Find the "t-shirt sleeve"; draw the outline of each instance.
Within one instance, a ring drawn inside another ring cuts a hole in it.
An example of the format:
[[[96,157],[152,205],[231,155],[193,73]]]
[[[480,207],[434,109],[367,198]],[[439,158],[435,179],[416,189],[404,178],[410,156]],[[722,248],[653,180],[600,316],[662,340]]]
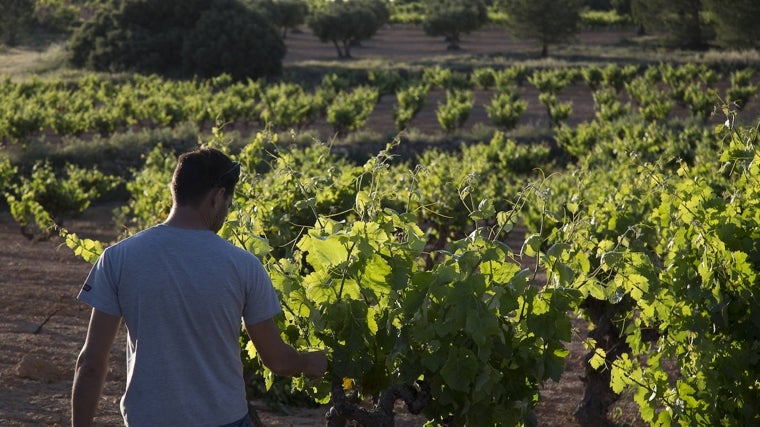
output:
[[[78,300],[83,302],[102,312],[115,316],[122,316],[122,312],[118,299],[118,289],[113,270],[113,263],[109,262],[110,258],[110,252],[107,248],[101,255],[91,270],[77,297]]]
[[[246,300],[243,311],[243,319],[246,324],[255,324],[273,317],[281,311],[281,306],[278,297],[271,280],[268,274],[257,258],[254,257],[254,263],[250,277],[246,286]]]

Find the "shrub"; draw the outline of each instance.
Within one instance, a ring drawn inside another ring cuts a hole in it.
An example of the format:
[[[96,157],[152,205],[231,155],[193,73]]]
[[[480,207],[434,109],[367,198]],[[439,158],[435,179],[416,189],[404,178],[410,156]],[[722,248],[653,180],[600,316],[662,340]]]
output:
[[[238,79],[276,75],[280,73],[285,52],[285,45],[271,24],[261,15],[231,1],[229,8],[211,8],[204,12],[196,23],[191,33],[185,39],[182,52],[186,71],[206,77],[211,77],[223,73],[227,73]]]
[[[375,86],[377,87],[381,96],[394,93],[400,88],[404,81],[399,72],[395,70],[370,70],[368,77],[369,81]]]
[[[446,99],[445,103],[439,103],[436,113],[439,123],[445,131],[449,132],[462,127],[470,115],[474,104],[474,98],[472,92],[467,90],[452,89],[447,91]]]
[[[56,172],[48,162],[37,162],[34,167],[30,177],[21,177],[20,182],[11,185],[5,195],[14,220],[19,223],[24,234],[32,239],[36,233],[30,227],[36,226],[42,233],[45,238],[55,226],[61,226],[65,217],[79,215],[89,207],[91,201],[114,189],[120,179],[113,176],[108,176],[96,169],[84,169],[68,163],[62,174]]]
[[[548,114],[552,127],[556,127],[569,118],[572,113],[572,101],[560,102],[556,94],[549,92],[544,92],[539,95],[539,101],[546,106]]]
[[[472,73],[470,78],[472,85],[478,87],[482,89],[487,90],[494,86],[496,83],[496,73],[494,69],[489,67],[483,67],[481,68],[476,68]]]
[[[331,105],[327,108],[327,120],[329,124],[333,125],[336,131],[340,133],[350,130],[356,130],[363,126],[374,109],[378,99],[378,94],[377,89],[366,87],[358,87],[351,92],[342,92],[338,94]]]
[[[601,122],[614,121],[628,114],[628,110],[623,106],[616,91],[612,88],[608,87],[604,87],[594,91],[592,94],[595,106],[596,118]]]
[[[122,2],[111,1],[95,11],[93,16],[74,32],[70,40],[71,62],[74,66],[103,71],[131,71],[147,74],[212,76],[228,73],[236,77],[262,77],[279,73],[284,55],[284,45],[272,26],[258,14],[236,0],[134,0]]]
[[[406,128],[417,113],[424,107],[429,88],[426,84],[418,84],[399,90],[396,94],[398,103],[394,110],[394,119],[397,129],[402,130]]]
[[[736,71],[731,74],[730,79],[730,86],[727,90],[726,97],[728,102],[741,109],[746,105],[750,98],[756,94],[758,89],[757,85],[752,84],[751,80],[754,73],[753,68],[748,68]]]
[[[525,111],[527,107],[527,103],[519,97],[517,93],[503,93],[497,93],[493,96],[490,104],[486,106],[488,116],[494,124],[505,129],[513,129],[516,125],[519,119]]]
[[[299,84],[282,82],[277,84],[267,85],[262,95],[262,101],[259,105],[261,121],[276,129],[284,129],[289,126],[299,126],[306,123],[316,115],[317,111],[317,103],[314,102],[314,96],[308,94]]]

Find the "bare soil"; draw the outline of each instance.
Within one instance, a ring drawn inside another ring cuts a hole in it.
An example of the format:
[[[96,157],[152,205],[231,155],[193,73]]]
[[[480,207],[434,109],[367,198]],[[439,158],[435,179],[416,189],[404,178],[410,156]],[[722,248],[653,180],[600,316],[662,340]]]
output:
[[[27,240],[6,210],[0,213],[0,354],[0,426],[55,426],[68,424],[70,391],[75,360],[84,340],[89,314],[89,308],[75,301],[75,297],[90,268],[89,264],[74,256],[57,237],[41,241]],[[461,51],[447,52],[443,41],[425,36],[419,29],[408,27],[391,27],[381,30],[377,36],[352,52],[356,58],[379,58],[402,61],[432,59],[444,54],[452,58],[475,54],[503,54],[528,55],[538,51],[538,47],[511,39],[500,29],[483,30],[464,37]],[[537,411],[540,426],[576,426],[573,413],[583,396],[583,359],[585,352],[580,339],[586,335],[586,323],[575,320],[576,335],[567,345],[570,351],[562,379],[557,383],[549,382],[543,386]],[[96,421],[101,426],[122,425],[117,404],[125,383],[124,334],[122,329],[112,351],[111,366]],[[68,222],[66,226],[80,235],[112,243],[119,235],[110,216],[116,205],[102,204],[91,208],[82,217]],[[333,60],[337,56],[332,45],[319,43],[310,33],[293,33],[287,37],[288,50],[284,66],[294,66],[310,59]],[[309,409],[290,408],[289,415],[273,411],[261,401],[255,405],[264,424],[272,426],[323,426],[326,408]],[[619,425],[642,426],[630,399],[624,396],[620,404],[609,415]],[[613,44],[633,35],[629,30],[582,34],[579,43],[593,45]],[[577,88],[569,88],[562,96],[574,100],[574,117],[588,117],[592,114],[590,93]],[[392,129],[392,101],[382,100],[368,126],[378,129]],[[411,124],[423,132],[440,131],[433,112],[428,108]],[[425,420],[405,413],[400,407],[397,426],[421,426]],[[524,119],[539,124],[546,113],[537,102],[533,102]],[[470,122],[485,121],[483,107],[477,107]],[[485,94],[480,93],[476,105],[482,105]],[[435,106],[437,93],[427,104]],[[535,95],[528,92],[526,98]]]

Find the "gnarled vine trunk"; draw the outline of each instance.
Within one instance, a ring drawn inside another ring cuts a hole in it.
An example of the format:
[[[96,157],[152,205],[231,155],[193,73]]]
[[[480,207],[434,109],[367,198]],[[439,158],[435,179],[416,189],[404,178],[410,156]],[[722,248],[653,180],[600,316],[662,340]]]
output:
[[[393,386],[381,392],[377,403],[374,409],[368,409],[360,407],[357,400],[347,395],[341,383],[333,384],[331,395],[332,406],[326,416],[326,427],[345,427],[348,421],[355,421],[360,425],[366,427],[394,427],[394,408],[396,400],[400,399],[404,401],[410,413],[418,414],[428,405],[431,396],[429,387],[424,381],[419,381],[414,385],[403,384]]]
[[[620,397],[610,388],[610,368],[595,369],[589,364],[589,360],[594,356],[596,350],[592,349],[584,358],[585,375],[582,379],[585,384],[584,396],[582,401],[575,413],[575,417],[582,426],[591,427],[605,427],[613,425],[606,416],[610,408]],[[596,347],[603,349],[606,353],[607,366],[624,353],[630,352],[630,348],[613,322],[614,315],[621,309],[620,304],[614,304],[589,297],[582,306],[595,326],[589,333],[589,337],[596,341]]]

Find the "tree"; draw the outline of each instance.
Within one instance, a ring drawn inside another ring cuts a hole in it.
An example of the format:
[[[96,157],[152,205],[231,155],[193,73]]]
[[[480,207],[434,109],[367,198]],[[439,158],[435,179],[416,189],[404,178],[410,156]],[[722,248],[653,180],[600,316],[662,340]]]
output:
[[[333,42],[339,58],[351,58],[350,47],[370,38],[387,22],[389,15],[387,6],[383,0],[337,0],[313,11],[307,19],[307,24],[321,42]]]
[[[444,36],[449,43],[447,50],[453,50],[459,49],[460,35],[469,33],[481,27],[488,21],[487,8],[481,0],[427,0],[426,7],[426,17],[423,23],[423,29],[428,36]]]
[[[703,49],[707,47],[707,43],[711,36],[711,31],[703,16],[702,0],[631,0],[631,12],[635,21],[641,24],[647,32],[662,35],[662,41],[669,46],[691,49]]]
[[[184,40],[182,54],[185,68],[204,77],[212,77],[225,72],[238,80],[249,77],[280,75],[282,62],[286,52],[285,45],[275,29],[263,16],[240,5],[236,7],[212,8],[203,13],[193,29]]]
[[[35,4],[34,0],[0,0],[0,10],[3,10],[0,14],[0,42],[10,46],[16,45],[19,35],[28,29],[32,22]]]
[[[266,15],[274,26],[280,29],[280,34],[282,38],[286,38],[288,30],[295,29],[306,22],[306,17],[308,13],[308,4],[303,0],[252,0],[251,3],[254,9]]]
[[[502,6],[507,15],[507,27],[517,38],[537,40],[541,45],[541,57],[548,57],[548,45],[565,42],[578,35],[581,19],[580,13],[582,5],[581,0],[503,0]]]
[[[730,48],[739,49],[756,48],[760,47],[760,28],[757,24],[760,19],[760,3],[756,0],[704,0],[705,9],[710,15],[714,24],[717,44]]]
[[[228,73],[238,78],[249,77],[258,78],[279,72],[284,54],[284,46],[275,29],[265,18],[236,0],[111,0],[95,12],[93,16],[74,32],[70,40],[71,61],[74,66],[103,71],[129,71],[183,76],[202,75],[206,76]],[[230,19],[218,19],[221,14]]]

